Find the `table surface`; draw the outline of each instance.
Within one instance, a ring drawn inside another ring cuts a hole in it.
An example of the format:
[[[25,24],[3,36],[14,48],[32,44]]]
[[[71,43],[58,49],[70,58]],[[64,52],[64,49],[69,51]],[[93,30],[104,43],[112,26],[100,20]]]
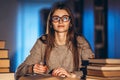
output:
[[[28,75],[20,77],[20,79],[18,80],[81,80],[77,78],[69,78],[65,77],[67,78],[58,77],[54,77],[50,75]]]

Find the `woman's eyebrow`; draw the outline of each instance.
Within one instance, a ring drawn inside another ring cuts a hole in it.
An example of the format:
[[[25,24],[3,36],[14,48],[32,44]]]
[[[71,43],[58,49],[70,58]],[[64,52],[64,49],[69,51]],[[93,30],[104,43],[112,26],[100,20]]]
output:
[[[62,15],[61,17],[66,16],[70,16],[68,15]],[[52,15],[55,16],[60,17],[59,15]]]

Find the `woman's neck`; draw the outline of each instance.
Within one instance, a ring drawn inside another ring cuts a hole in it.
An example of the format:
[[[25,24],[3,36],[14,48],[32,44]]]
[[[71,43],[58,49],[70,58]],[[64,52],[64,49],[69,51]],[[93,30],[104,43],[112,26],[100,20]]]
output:
[[[66,43],[66,37],[67,33],[55,33],[55,42],[59,45],[65,45]]]

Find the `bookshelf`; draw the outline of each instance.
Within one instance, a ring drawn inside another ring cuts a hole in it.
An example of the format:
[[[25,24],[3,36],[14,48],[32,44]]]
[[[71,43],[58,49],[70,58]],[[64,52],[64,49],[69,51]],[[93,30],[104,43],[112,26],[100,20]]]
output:
[[[95,57],[98,58],[107,58],[107,29],[106,31],[107,27],[107,22],[106,24],[107,20],[106,22],[107,18],[107,15],[106,17],[107,11],[107,0],[94,0],[94,12],[95,26],[95,30],[94,28],[95,34]]]
[[[66,5],[68,5],[69,6],[73,13],[74,18],[75,22],[74,20],[75,26],[75,31],[79,34],[80,34],[84,31],[82,31],[83,27],[82,29],[83,21],[82,22],[83,13],[83,2],[85,1],[81,0],[73,0],[75,1],[71,0],[67,0],[65,1]]]

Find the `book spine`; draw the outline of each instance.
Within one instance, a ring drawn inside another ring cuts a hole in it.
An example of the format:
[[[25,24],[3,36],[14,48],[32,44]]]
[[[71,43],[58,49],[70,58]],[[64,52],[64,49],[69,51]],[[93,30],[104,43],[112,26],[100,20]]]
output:
[[[105,77],[120,77],[120,70],[116,71],[107,71],[95,70],[89,70],[88,68],[87,73],[88,76],[92,76]]]
[[[1,50],[0,51],[0,59],[4,58],[8,58],[8,50],[7,49],[3,49]]]
[[[114,66],[110,67],[109,65],[109,67],[105,66],[100,67],[102,66],[87,66],[87,69],[96,70],[109,70],[113,71],[116,70],[120,70],[120,66]]]
[[[1,69],[3,67],[10,67],[10,60],[8,59],[0,59],[0,65]]]
[[[0,72],[2,73],[3,72],[10,72],[9,68],[0,68]]]
[[[5,41],[0,40],[0,49],[4,49],[5,47]]]

